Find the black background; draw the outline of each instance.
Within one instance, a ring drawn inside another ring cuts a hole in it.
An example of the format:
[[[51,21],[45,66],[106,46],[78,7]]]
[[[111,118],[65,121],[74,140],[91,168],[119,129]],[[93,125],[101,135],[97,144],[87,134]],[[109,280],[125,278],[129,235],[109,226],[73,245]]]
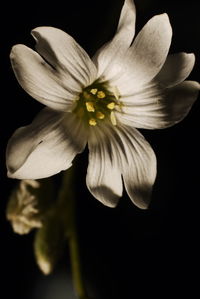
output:
[[[185,295],[192,299],[197,289],[199,262],[199,208],[199,126],[200,106],[198,100],[186,119],[174,127],[165,130],[149,131],[143,130],[142,132],[153,147],[158,159],[158,173],[152,196],[152,200],[149,210],[145,211],[140,210],[133,205],[125,193],[117,208],[113,209],[105,207],[91,197],[85,186],[85,178],[87,163],[87,151],[76,159],[75,163],[80,166],[80,173],[76,180],[79,193],[77,200],[78,210],[78,226],[84,277],[88,289],[95,299],[117,299],[142,298],[146,295],[160,298]],[[46,25],[60,28],[72,35],[89,54],[93,55],[98,48],[112,37],[115,31],[123,0],[103,1],[67,1],[41,2],[38,1],[14,4],[8,3],[1,6],[0,85],[1,94],[0,135],[1,166],[0,171],[1,197],[0,252],[1,292],[4,299],[53,299],[75,298],[70,287],[68,250],[53,274],[45,278],[37,268],[32,249],[33,234],[26,236],[19,236],[14,233],[5,218],[5,209],[8,196],[16,181],[6,178],[5,157],[5,150],[8,139],[16,128],[28,124],[43,106],[30,98],[21,88],[14,77],[9,60],[9,53],[12,45],[19,43],[34,47],[34,42],[29,33],[34,27]],[[167,12],[173,28],[173,38],[170,52],[193,52],[196,56],[196,65],[190,76],[191,80],[200,80],[200,34],[199,5],[197,0],[182,1],[137,0],[136,4],[137,10],[137,32],[155,14]]]

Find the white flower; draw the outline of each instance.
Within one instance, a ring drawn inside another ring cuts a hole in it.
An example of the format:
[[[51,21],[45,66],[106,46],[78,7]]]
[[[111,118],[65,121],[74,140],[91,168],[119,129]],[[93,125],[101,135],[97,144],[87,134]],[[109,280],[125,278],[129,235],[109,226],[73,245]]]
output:
[[[86,180],[88,188],[95,198],[107,206],[114,207],[122,195],[122,177],[127,192],[132,201],[140,208],[147,208],[151,191],[156,175],[156,158],[152,148],[136,128],[157,129],[169,127],[181,121],[187,114],[198,95],[199,83],[192,81],[184,81],[188,76],[193,68],[195,59],[193,54],[181,53],[167,56],[171,42],[172,32],[167,14],[158,15],[149,20],[133,41],[135,26],[135,6],[132,0],[126,0],[122,9],[116,34],[113,39],[101,48],[91,60],[84,50],[79,46],[71,36],[58,29],[50,27],[39,27],[33,30],[32,34],[36,41],[36,52],[24,45],[17,44],[12,48],[11,57],[12,66],[17,79],[22,87],[35,99],[47,106],[39,114],[29,126],[20,128],[15,132],[8,143],[7,158],[8,176],[14,178],[38,179],[53,175],[70,167],[76,154],[83,151],[87,143],[89,148],[89,163]]]

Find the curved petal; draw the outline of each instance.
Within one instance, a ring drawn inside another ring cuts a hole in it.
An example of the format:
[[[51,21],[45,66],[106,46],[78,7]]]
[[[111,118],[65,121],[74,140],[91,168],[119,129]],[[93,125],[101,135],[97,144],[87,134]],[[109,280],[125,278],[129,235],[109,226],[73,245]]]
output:
[[[7,158],[7,162],[8,176],[12,178],[25,179],[38,179],[51,176],[70,167],[73,159],[77,153],[79,153],[84,149],[87,139],[85,132],[79,121],[75,117],[74,115],[67,113],[59,113],[47,108],[44,108],[35,119],[32,124],[26,127],[18,128],[9,141],[6,154]]]
[[[98,77],[104,76],[104,80],[105,78],[113,76],[108,74],[111,72],[115,74],[117,70],[117,66],[114,61],[122,58],[129,47],[133,39],[135,32],[136,9],[133,0],[125,0],[122,9],[117,29],[116,33],[112,40],[101,47],[98,51],[93,58],[98,70]]]
[[[169,127],[181,121],[189,112],[193,104],[197,98],[199,93],[200,87],[199,83],[194,81],[185,81],[171,88],[162,89],[158,86],[153,86],[136,94],[129,98],[125,98],[123,104],[123,113],[117,113],[119,120],[124,124],[138,128],[151,129],[160,129],[164,128]]]
[[[123,150],[125,154],[125,158],[122,161],[122,173],[125,186],[127,192],[129,196],[133,202],[136,206],[142,209],[147,209],[150,201],[152,187],[155,180],[157,171],[156,166],[156,157],[153,150],[149,144],[141,134],[135,129],[128,127],[123,127],[119,128],[118,133],[120,137],[123,144]]]
[[[156,158],[154,152],[149,144],[145,139],[136,129],[126,126],[121,125],[115,128],[112,138],[113,145],[117,150],[120,157],[120,166],[124,182],[125,187],[128,194],[131,199],[136,206],[142,209],[147,209],[150,201],[152,187],[154,183],[156,176]]]
[[[119,91],[122,96],[128,96],[132,94],[145,84],[149,83],[158,73],[162,67],[166,59],[169,49],[172,35],[172,31],[167,14],[161,14],[163,15],[158,15],[151,18],[139,33],[136,37],[131,47],[130,47],[123,60],[123,65],[118,77],[114,78],[110,78],[111,84],[118,87]]]
[[[11,51],[10,57],[13,69],[14,72],[19,83],[25,91],[40,102],[49,107],[56,110],[66,111],[71,108],[72,102],[76,96],[76,95],[63,87],[58,80],[55,70],[48,64],[44,60],[38,53],[29,48],[24,45],[19,44],[13,47]]]
[[[36,48],[40,55],[41,55],[57,70],[58,74],[62,81],[62,82],[67,89],[71,89],[73,91],[80,92],[80,87],[84,87],[91,84],[96,78],[96,68],[94,64],[91,60],[87,53],[80,47],[72,37],[63,31],[59,29],[52,27],[37,27],[31,32],[36,41]]]
[[[194,66],[195,61],[195,57],[194,54],[190,53],[191,54],[185,53],[176,53],[178,54],[173,54],[168,56],[165,63],[162,68],[158,75],[154,78],[155,82],[157,82],[165,87],[172,87],[182,82],[188,77],[192,70]]]
[[[88,188],[95,198],[97,199],[105,205],[110,207],[114,207],[117,205],[119,197],[123,196],[122,195],[122,183],[121,174],[117,160],[117,155],[110,142],[109,137],[109,133],[107,136],[103,134],[101,130],[95,127],[95,130],[91,130],[90,138],[88,142],[89,150],[89,162],[86,179],[86,183]]]

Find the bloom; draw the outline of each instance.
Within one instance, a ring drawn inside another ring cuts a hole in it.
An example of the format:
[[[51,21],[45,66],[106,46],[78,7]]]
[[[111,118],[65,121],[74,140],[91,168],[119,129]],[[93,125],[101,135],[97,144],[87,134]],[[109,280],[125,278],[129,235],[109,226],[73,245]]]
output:
[[[7,149],[7,165],[9,177],[23,179],[36,179],[50,176],[70,167],[76,154],[82,152],[88,142],[89,154],[89,162],[86,180],[88,188],[95,198],[107,206],[114,207],[122,195],[122,178],[127,192],[132,201],[140,208],[148,207],[152,187],[156,176],[156,157],[150,145],[136,128],[155,129],[166,128],[179,122],[186,116],[198,95],[199,83],[192,81],[184,81],[188,76],[193,68],[195,59],[193,54],[180,53],[168,56],[172,32],[167,14],[158,15],[150,19],[135,38],[135,6],[132,0],[125,0],[121,13],[117,30],[113,39],[102,47],[91,60],[87,54],[75,41],[71,36],[58,29],[50,27],[39,27],[33,30],[32,34],[36,41],[36,52],[24,45],[15,45],[12,49],[10,57],[14,72],[19,83],[32,97],[47,106],[43,109],[29,126],[19,128],[10,139]]]

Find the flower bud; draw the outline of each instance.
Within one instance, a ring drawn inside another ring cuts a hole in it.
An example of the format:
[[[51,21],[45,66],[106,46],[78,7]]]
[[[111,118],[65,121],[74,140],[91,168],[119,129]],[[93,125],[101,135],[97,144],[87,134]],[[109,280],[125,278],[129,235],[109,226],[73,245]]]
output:
[[[10,221],[14,231],[19,234],[26,234],[30,232],[34,228],[38,228],[42,226],[42,221],[41,216],[38,205],[38,198],[36,194],[36,190],[40,187],[40,183],[34,180],[23,180],[19,183],[18,188],[12,192],[7,207],[6,215],[8,220]]]
[[[51,273],[54,267],[58,260],[61,255],[64,244],[65,237],[62,223],[59,218],[57,214],[52,210],[46,218],[44,223],[42,227],[37,231],[35,235],[34,246],[34,251],[37,263],[40,269],[43,273],[47,275]]]

